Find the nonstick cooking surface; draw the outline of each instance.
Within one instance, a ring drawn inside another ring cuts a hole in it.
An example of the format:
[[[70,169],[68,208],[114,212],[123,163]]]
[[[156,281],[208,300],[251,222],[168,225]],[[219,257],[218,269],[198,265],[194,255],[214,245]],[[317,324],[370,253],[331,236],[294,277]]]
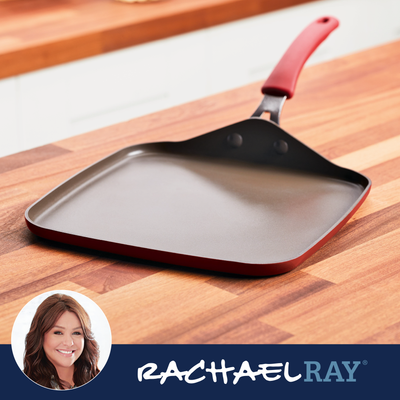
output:
[[[343,218],[358,200],[364,190],[360,185],[324,176],[271,166],[246,163],[149,151],[138,150],[131,152],[122,152],[100,167],[95,165],[58,188],[39,203],[31,211],[31,216],[35,223],[43,228],[95,239],[169,252],[230,261],[260,264],[280,262],[296,258],[317,242]]]

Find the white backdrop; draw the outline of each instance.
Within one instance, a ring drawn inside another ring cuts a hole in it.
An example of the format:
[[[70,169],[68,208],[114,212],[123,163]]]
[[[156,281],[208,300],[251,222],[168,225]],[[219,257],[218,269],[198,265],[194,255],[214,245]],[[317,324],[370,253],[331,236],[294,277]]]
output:
[[[117,51],[1,80],[0,85],[0,156],[28,149],[190,101],[260,80],[265,80],[286,49],[304,27],[315,19],[325,15],[332,15],[340,20],[340,25],[310,58],[308,65],[331,59],[400,38],[400,0],[320,0],[242,20]]]

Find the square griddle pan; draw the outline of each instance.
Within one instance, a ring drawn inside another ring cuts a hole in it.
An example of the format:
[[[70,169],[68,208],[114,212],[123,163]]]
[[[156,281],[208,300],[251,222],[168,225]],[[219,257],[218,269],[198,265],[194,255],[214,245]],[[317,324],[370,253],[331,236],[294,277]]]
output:
[[[329,240],[348,220],[362,204],[369,192],[371,183],[368,178],[356,172],[335,165],[284,131],[279,125],[279,116],[285,99],[292,97],[299,73],[310,54],[339,24],[334,17],[323,17],[309,25],[291,45],[261,90],[266,95],[252,118],[182,142],[165,142],[137,145],[124,148],[97,162],[72,177],[47,194],[26,210],[25,217],[29,229],[38,236],[74,245],[166,263],[240,274],[265,276],[283,273],[296,267]],[[264,112],[270,112],[271,120],[260,118]]]

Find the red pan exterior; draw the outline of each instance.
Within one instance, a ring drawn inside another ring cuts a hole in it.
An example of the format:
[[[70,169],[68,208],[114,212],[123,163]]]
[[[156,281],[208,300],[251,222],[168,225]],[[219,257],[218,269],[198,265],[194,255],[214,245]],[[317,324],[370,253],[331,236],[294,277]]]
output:
[[[25,214],[26,223],[31,232],[43,238],[81,247],[148,260],[164,263],[188,267],[251,276],[268,276],[282,274],[293,270],[313,254],[326,243],[340,230],[359,208],[365,200],[370,191],[370,186],[368,189],[350,213],[331,230],[328,234],[304,253],[298,257],[294,259],[279,263],[265,264],[255,264],[243,263],[199,257],[160,251],[115,243],[67,234],[62,232],[52,231],[33,224]]]

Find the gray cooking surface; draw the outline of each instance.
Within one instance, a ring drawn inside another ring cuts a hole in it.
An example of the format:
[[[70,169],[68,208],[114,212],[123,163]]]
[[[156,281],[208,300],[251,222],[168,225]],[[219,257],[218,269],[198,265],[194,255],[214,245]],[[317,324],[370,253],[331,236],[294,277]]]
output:
[[[44,228],[96,239],[170,252],[231,261],[260,264],[286,261],[297,257],[319,240],[351,210],[363,191],[358,185],[325,177],[270,167],[182,156],[174,154],[140,151],[122,155],[96,174],[96,165],[92,166],[94,173],[82,183],[75,178],[58,188],[57,196],[44,197],[33,213],[33,222]]]

